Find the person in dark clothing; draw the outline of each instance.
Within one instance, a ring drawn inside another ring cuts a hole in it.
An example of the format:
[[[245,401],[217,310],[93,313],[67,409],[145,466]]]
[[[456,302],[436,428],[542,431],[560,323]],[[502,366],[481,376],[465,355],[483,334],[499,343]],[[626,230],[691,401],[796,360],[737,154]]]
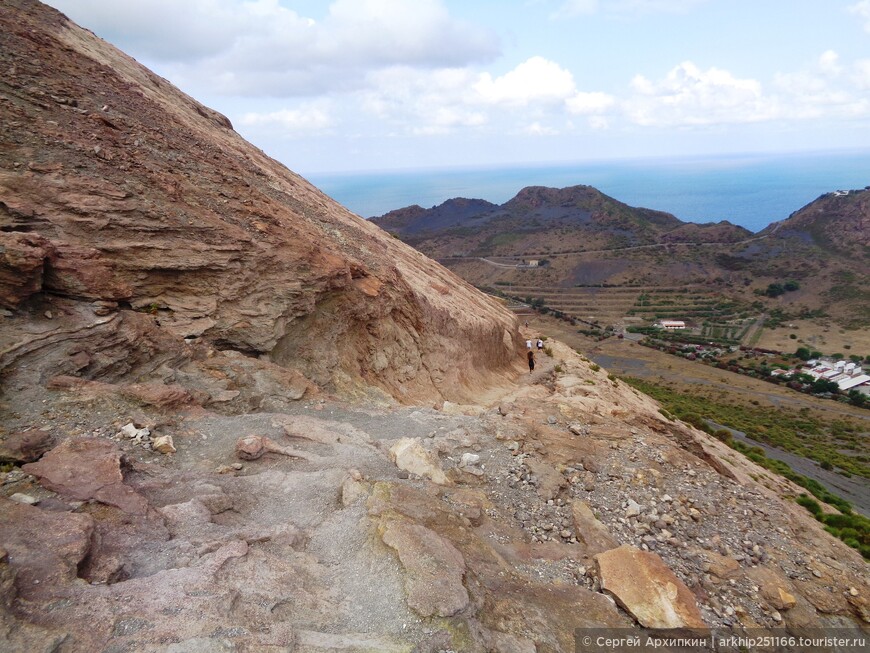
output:
[[[535,358],[533,350],[529,350],[528,353],[528,366],[529,364],[530,375],[533,371],[535,366]]]

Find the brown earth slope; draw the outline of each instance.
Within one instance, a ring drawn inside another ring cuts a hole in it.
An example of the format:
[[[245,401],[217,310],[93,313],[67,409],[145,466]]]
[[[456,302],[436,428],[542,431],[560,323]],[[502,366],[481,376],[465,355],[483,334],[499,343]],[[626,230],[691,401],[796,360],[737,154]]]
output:
[[[351,213],[241,138],[225,117],[195,101],[108,44],[33,0],[4,0],[0,5],[0,111],[4,130],[0,163],[0,302],[6,308],[51,324],[39,326],[41,347],[22,345],[36,337],[23,332],[4,335],[2,367],[20,366],[25,348],[29,367],[43,366],[42,379],[60,371],[51,361],[76,355],[44,334],[61,330],[90,358],[117,334],[121,324],[143,324],[138,312],[151,314],[162,338],[199,340],[298,369],[317,383],[349,388],[363,382],[402,399],[445,396],[460,399],[473,387],[495,381],[512,365],[518,340],[514,318],[436,264]],[[87,378],[101,378],[111,371],[96,361],[76,371]],[[97,311],[115,316],[107,327],[82,307],[98,301]],[[67,307],[51,310],[44,303],[53,299]],[[131,353],[142,347],[142,342],[129,337]]]

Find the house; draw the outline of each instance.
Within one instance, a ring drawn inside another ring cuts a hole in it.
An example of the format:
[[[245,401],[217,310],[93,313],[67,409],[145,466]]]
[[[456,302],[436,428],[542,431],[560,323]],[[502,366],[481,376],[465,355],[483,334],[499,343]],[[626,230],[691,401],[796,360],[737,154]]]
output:
[[[529,267],[538,267],[540,262],[538,259],[531,259],[527,261],[526,265]]]
[[[685,329],[686,325],[684,321],[674,320],[660,320],[656,325],[666,330],[678,330]]]

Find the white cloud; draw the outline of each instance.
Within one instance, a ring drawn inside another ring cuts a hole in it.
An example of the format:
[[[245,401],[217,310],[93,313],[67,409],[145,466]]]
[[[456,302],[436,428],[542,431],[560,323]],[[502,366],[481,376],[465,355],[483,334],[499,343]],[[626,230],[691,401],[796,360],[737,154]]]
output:
[[[853,81],[858,89],[865,90],[870,89],[870,59],[863,59],[855,62],[854,65],[854,72],[852,77]]]
[[[848,7],[847,10],[865,21],[864,26],[864,30],[870,34],[870,0],[861,0],[861,1]]]
[[[566,107],[569,113],[574,114],[592,114],[603,113],[615,105],[616,99],[612,96],[608,94],[600,92],[577,92],[574,96],[566,99]]]
[[[170,76],[178,84],[231,94],[270,95],[309,95],[360,88],[360,79],[370,70],[397,65],[409,65],[423,68],[454,67],[492,60],[498,53],[497,41],[491,31],[475,27],[453,18],[440,0],[334,0],[323,17],[305,17],[273,0],[184,0],[126,0],[109,4],[102,0],[48,0],[72,18],[140,58],[167,62]]]
[[[313,132],[320,132],[332,126],[333,121],[326,109],[316,106],[304,106],[294,109],[284,109],[267,113],[258,113],[252,112],[244,114],[239,122],[243,126],[260,128],[265,127],[281,135],[293,135],[300,134],[309,135]]]
[[[670,14],[685,14],[695,7],[709,0],[607,0],[603,3],[599,0],[564,0],[553,14],[554,18],[567,17],[573,17],[598,13],[622,17],[635,17],[647,14],[665,13]]]
[[[526,134],[534,136],[550,136],[557,135],[558,131],[551,127],[542,125],[540,122],[536,121],[527,126],[524,130]]]
[[[488,73],[483,73],[474,88],[481,100],[488,103],[523,106],[533,103],[551,103],[563,101],[574,94],[576,90],[572,73],[555,63],[537,55],[529,59],[501,77],[494,78]]]
[[[642,76],[635,77],[630,84],[635,93],[623,106],[631,122],[647,126],[708,125],[714,124],[754,122],[771,118],[772,108],[764,99],[760,82],[752,79],[738,79],[726,70],[713,68],[703,71],[688,60],[673,68],[662,81],[654,82]]]

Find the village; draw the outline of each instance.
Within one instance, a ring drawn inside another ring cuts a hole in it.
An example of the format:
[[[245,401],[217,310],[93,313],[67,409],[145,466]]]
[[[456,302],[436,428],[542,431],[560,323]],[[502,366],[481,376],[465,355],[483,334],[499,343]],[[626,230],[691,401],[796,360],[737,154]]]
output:
[[[825,356],[806,347],[799,347],[792,353],[705,339],[680,320],[660,320],[651,327],[640,328],[630,327],[627,331],[643,335],[639,343],[673,355],[708,364],[737,373],[783,385],[795,390],[850,403],[860,407],[870,407],[870,376],[864,366],[870,367],[870,357],[863,358],[856,354],[846,357],[841,354]]]

